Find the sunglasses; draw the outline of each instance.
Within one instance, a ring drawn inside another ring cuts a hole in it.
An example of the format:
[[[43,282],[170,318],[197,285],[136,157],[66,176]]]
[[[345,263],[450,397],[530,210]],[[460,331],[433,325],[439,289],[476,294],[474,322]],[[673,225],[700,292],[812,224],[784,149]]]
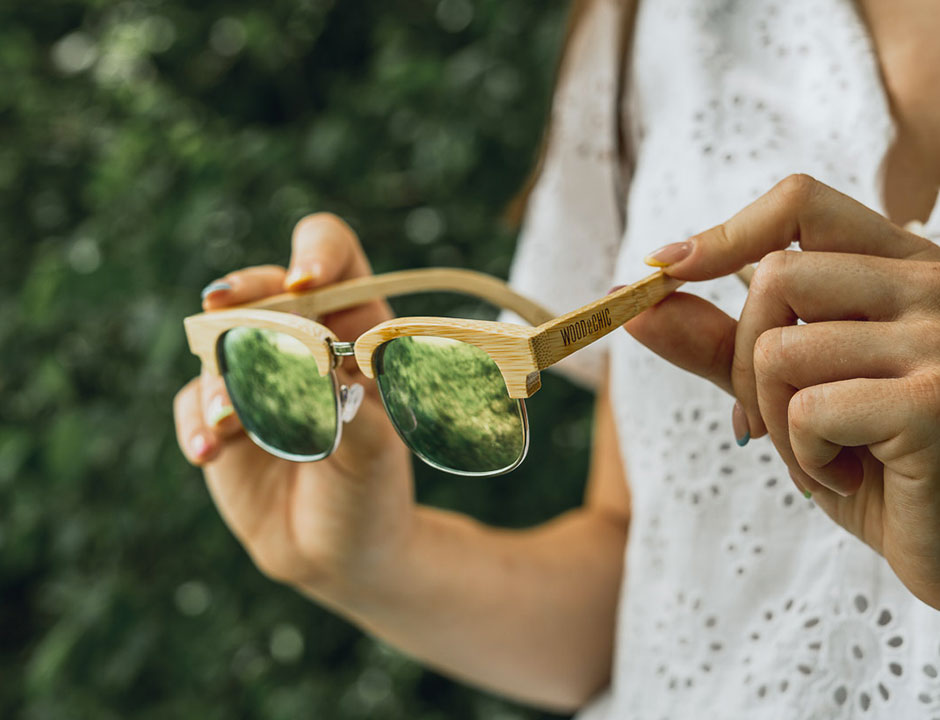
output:
[[[508,472],[520,464],[527,453],[529,433],[524,401],[540,388],[540,371],[602,337],[656,303],[683,283],[658,272],[558,318],[492,276],[466,270],[434,268],[396,272],[355,279],[307,292],[283,294],[228,309],[205,312],[185,318],[184,324],[190,348],[209,372],[222,377],[236,413],[249,438],[269,453],[294,462],[318,461],[330,455],[339,444],[343,425],[354,417],[364,394],[361,384],[341,385],[335,370],[343,357],[352,355],[364,376],[375,379],[387,414],[403,441],[419,458],[436,468],[457,475],[490,476]],[[427,291],[457,292],[477,297],[523,317],[532,327],[503,322],[437,317],[399,317],[379,324],[348,343],[313,318],[382,298]]]

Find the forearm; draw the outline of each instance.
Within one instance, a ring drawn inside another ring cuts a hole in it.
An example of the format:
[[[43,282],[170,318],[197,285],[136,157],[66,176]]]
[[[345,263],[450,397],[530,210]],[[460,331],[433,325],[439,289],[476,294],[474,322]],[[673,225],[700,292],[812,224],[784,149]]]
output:
[[[609,677],[616,610],[627,527],[626,520],[595,509],[577,509],[534,529],[522,531],[492,529],[465,516],[429,508],[418,508],[410,537],[395,565],[353,586],[309,593],[372,633],[434,667],[476,685],[541,706],[568,710],[578,707],[605,685]]]

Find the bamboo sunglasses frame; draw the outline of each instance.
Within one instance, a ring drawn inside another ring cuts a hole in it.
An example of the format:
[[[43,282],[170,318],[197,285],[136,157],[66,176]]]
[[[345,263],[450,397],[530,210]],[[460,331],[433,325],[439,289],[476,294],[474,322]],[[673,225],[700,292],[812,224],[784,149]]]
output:
[[[310,350],[321,376],[328,374],[344,356],[354,355],[359,369],[370,379],[375,377],[373,357],[377,349],[390,340],[405,336],[441,337],[469,343],[485,351],[500,370],[510,398],[523,399],[530,397],[540,388],[540,372],[599,339],[658,302],[683,283],[658,271],[587,305],[557,317],[534,302],[513,291],[505,282],[486,274],[462,269],[431,268],[394,272],[350,280],[300,293],[286,293],[227,309],[202,312],[183,319],[189,347],[211,374],[220,375],[218,352],[219,341],[226,331],[239,327],[274,330],[292,336]],[[526,326],[503,322],[441,317],[401,317],[382,322],[359,336],[354,342],[345,342],[313,318],[375,300],[407,294],[445,290],[474,296],[517,314],[532,325]]]
[[[500,372],[510,398],[520,401],[533,395],[540,387],[540,372],[563,358],[597,340],[656,303],[683,283],[658,272],[558,318],[536,303],[515,292],[503,281],[482,273],[460,269],[432,268],[397,272],[359,278],[300,293],[286,293],[222,310],[208,311],[185,318],[184,324],[189,346],[209,373],[221,377],[221,338],[233,328],[263,329],[284,333],[301,342],[311,353],[320,376],[330,375],[344,357],[354,355],[359,368],[367,378],[376,378],[375,353],[387,342],[400,337],[440,337],[468,343],[486,352]],[[477,297],[521,316],[530,326],[502,322],[440,317],[399,317],[378,324],[351,342],[341,341],[332,330],[313,319],[377,299],[430,291],[455,292]],[[337,422],[332,446],[317,455],[293,455],[249,431],[251,439],[266,451],[282,459],[303,462],[325,459],[339,446],[343,424],[353,419],[363,395],[357,383],[349,387],[339,385],[332,375]],[[392,418],[401,439],[421,459],[439,470],[459,475],[494,476],[513,470],[527,455],[529,434],[525,403],[519,402],[523,433],[521,454],[514,461],[500,468],[473,470],[442,465],[413,445]],[[383,394],[386,411],[391,414]]]
[[[321,377],[333,372],[344,356],[353,356],[365,377],[376,379],[375,354],[386,342],[402,337],[439,337],[468,343],[485,351],[499,369],[510,399],[529,399],[540,387],[540,372],[604,336],[657,303],[683,284],[660,270],[587,305],[557,317],[543,307],[512,290],[505,282],[480,272],[450,268],[428,268],[363,277],[299,293],[286,293],[227,309],[204,312],[185,318],[184,325],[190,348],[212,375],[220,376],[221,337],[233,328],[265,329],[284,333],[301,342],[311,353]],[[343,341],[314,318],[376,300],[410,293],[445,291],[475,296],[522,317],[530,326],[502,322],[440,317],[399,317],[381,323],[363,333],[353,342]],[[332,447],[317,456],[295,456],[276,448],[249,432],[253,440],[268,452],[288,460],[308,462],[325,458],[337,448],[342,434],[342,425],[353,418],[361,398],[362,387],[340,387],[333,376],[337,425]],[[491,476],[511,471],[525,459],[528,447],[528,425],[524,402],[519,402],[524,434],[522,452],[513,464],[496,470],[467,471],[441,465],[414,447],[393,421],[401,437],[411,450],[431,466],[456,475]],[[735,273],[747,288],[755,268],[747,265]],[[359,391],[352,402],[348,391]]]

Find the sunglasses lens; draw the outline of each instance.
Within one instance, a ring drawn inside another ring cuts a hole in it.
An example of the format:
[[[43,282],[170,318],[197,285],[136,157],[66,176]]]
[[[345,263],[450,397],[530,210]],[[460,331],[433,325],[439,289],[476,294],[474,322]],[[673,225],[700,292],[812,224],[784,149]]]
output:
[[[510,470],[522,460],[526,451],[527,429],[522,401],[509,398],[503,378],[497,366],[485,351],[471,344],[440,337],[400,337],[385,343],[378,349],[375,359],[376,375],[384,404],[399,433],[412,450],[426,462],[441,469],[462,474],[481,475],[495,474]]]
[[[226,387],[239,419],[247,432],[257,444],[278,455],[296,461],[318,460],[332,452],[337,436],[338,407],[334,373],[320,376],[315,360],[309,349],[297,339],[285,333],[264,329],[241,327],[227,331],[220,340],[219,361]]]

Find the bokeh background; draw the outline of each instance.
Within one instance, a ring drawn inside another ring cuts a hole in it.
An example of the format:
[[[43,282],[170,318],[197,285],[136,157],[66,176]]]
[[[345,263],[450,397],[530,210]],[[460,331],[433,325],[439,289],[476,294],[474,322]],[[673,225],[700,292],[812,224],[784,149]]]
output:
[[[287,261],[292,224],[309,211],[331,209],[357,229],[377,271],[436,265],[468,267],[506,276],[517,232],[500,218],[533,163],[547,113],[567,7],[563,0],[245,0],[190,2],[179,0],[4,0],[0,5],[0,692],[1,718],[371,718],[516,720],[553,717],[459,685],[425,669],[260,574],[220,521],[197,471],[186,464],[175,446],[170,403],[176,391],[199,367],[185,347],[181,318],[199,309],[198,292],[209,280],[244,265]],[[534,524],[580,502],[585,471],[591,397],[556,377],[548,377],[529,406],[533,435],[531,456],[517,472],[497,479],[463,480],[417,466],[419,499],[509,527]],[[466,309],[460,300],[423,296],[396,302],[401,313]]]

